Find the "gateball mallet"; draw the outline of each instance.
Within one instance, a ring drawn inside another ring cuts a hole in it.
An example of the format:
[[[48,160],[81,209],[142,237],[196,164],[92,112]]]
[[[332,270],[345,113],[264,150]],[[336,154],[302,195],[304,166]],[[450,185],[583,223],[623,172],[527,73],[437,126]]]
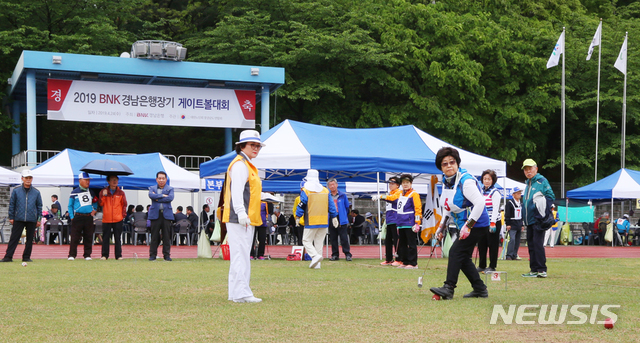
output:
[[[431,249],[430,255],[424,270],[422,276],[421,275],[418,279],[418,287],[421,288],[423,284],[423,277],[425,274],[434,252],[436,245],[434,244]]]
[[[428,260],[422,276],[418,278],[418,287],[421,288],[422,286],[423,277],[425,274],[434,252],[436,245],[434,244],[431,249],[430,255]],[[446,217],[443,226],[447,226],[449,217]],[[440,240],[437,241],[440,242]]]

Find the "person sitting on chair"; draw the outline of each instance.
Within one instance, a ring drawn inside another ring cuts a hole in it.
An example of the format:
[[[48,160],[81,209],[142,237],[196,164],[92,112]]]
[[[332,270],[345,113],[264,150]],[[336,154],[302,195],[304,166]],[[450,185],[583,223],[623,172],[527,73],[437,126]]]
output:
[[[623,242],[629,242],[629,228],[630,230],[629,215],[625,213],[623,217],[618,219],[616,223],[616,225],[621,241],[617,242],[621,245],[624,245]],[[618,240],[618,238],[615,239]]]

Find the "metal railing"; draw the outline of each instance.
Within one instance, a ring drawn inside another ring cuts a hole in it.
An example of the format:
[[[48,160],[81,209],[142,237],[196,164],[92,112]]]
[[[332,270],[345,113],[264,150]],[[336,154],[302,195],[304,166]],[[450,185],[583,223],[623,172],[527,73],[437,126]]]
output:
[[[199,170],[200,164],[211,160],[212,158],[209,156],[186,155],[185,155],[180,155],[178,158],[178,164],[179,166],[188,170]]]
[[[177,159],[175,155],[172,155],[164,154],[162,155],[171,161],[175,164],[177,164]]]
[[[11,166],[14,169],[22,167],[34,167],[61,152],[60,151],[50,150],[25,150],[13,156],[12,155]]]

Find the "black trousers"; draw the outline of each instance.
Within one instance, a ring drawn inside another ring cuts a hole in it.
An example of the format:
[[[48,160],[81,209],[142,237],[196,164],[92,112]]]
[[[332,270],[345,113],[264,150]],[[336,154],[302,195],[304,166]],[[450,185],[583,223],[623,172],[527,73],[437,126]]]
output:
[[[342,247],[343,254],[347,257],[352,256],[350,252],[350,245],[348,235],[348,224],[341,225],[335,228],[330,220],[329,227],[329,234],[331,242],[332,252],[332,257],[339,258],[339,251],[338,236],[340,239],[340,244]]]
[[[486,286],[480,277],[478,272],[472,260],[472,254],[477,243],[482,239],[486,239],[489,227],[475,227],[470,230],[470,235],[465,239],[461,240],[458,238],[452,245],[449,252],[449,257],[447,271],[447,276],[445,284],[449,285],[455,289],[458,281],[460,271],[462,271],[471,284],[474,290],[482,291],[486,289]]]
[[[151,221],[151,236],[150,249],[149,256],[155,258],[157,255],[157,249],[161,238],[163,242],[163,247],[162,252],[165,259],[170,257],[170,251],[172,239],[171,236],[172,232],[171,227],[172,222],[164,218],[162,211],[160,211],[159,218]]]
[[[398,232],[396,224],[387,224],[385,242],[385,254],[386,262],[393,262],[394,258],[394,249],[396,249],[398,240]]]
[[[546,261],[546,256],[544,246],[544,242],[545,230],[541,230],[539,224],[535,224],[529,225],[526,226],[527,230],[526,235],[527,236],[528,250],[530,257],[530,270],[533,272],[547,272]]]
[[[255,257],[263,257],[264,255],[265,248],[267,237],[267,226],[259,226],[255,227],[250,256]],[[258,239],[258,243],[257,256],[255,246],[256,236]]]
[[[102,257],[109,258],[109,254],[110,238],[113,233],[114,239],[114,246],[115,258],[117,259],[122,257],[122,243],[121,239],[123,230],[123,222],[119,222],[115,223],[103,223]]]
[[[30,222],[20,221],[14,220],[14,222],[11,233],[10,238],[7,249],[5,253],[4,259],[12,259],[18,244],[22,235],[23,229],[26,229],[26,240],[25,247],[22,258],[25,260],[31,259],[30,258],[32,251],[33,240],[36,226],[36,222]]]
[[[301,246],[302,244],[303,235],[304,231],[304,226],[302,225],[300,225],[295,227],[294,231],[296,239],[296,245]]]
[[[398,230],[398,250],[399,260],[403,262],[403,265],[417,266],[417,233],[413,232],[412,228],[402,228]]]
[[[486,239],[479,239],[478,244],[479,262],[478,267],[483,268],[487,268],[487,249],[489,252],[489,267],[495,269],[497,266],[498,255],[500,236],[501,226],[502,226],[501,222],[496,222],[496,231],[492,233],[489,231],[487,231]]]
[[[91,257],[93,245],[93,237],[94,229],[93,216],[89,215],[80,215],[76,214],[72,220],[71,229],[71,239],[69,253],[69,257],[77,258],[77,247],[82,237],[84,249],[83,257]]]

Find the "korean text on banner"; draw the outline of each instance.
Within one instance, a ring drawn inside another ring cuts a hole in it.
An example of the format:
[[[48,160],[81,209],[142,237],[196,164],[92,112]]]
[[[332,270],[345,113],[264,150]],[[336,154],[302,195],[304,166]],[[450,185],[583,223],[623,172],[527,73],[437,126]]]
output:
[[[129,124],[204,127],[255,128],[255,91],[146,85],[124,84],[71,80],[48,79],[48,119],[57,120],[92,122],[114,122]]]

